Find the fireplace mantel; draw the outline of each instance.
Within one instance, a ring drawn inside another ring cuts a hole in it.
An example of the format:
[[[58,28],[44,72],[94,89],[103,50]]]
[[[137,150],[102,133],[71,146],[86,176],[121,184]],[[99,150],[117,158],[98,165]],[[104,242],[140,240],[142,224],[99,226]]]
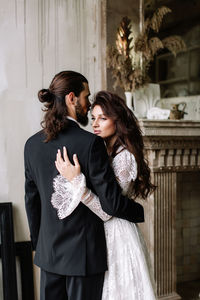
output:
[[[144,134],[145,146],[150,165],[153,171],[164,171],[168,170],[177,172],[181,171],[200,170],[200,122],[194,121],[157,121],[141,120],[140,124]]]
[[[139,122],[146,136],[155,136],[159,134],[159,135],[164,136],[188,136],[188,133],[192,135],[193,136],[200,136],[200,121],[180,120],[155,120],[141,119]]]
[[[144,136],[145,149],[147,158],[152,172],[152,180],[157,187],[155,192],[151,195],[147,201],[143,202],[145,210],[145,222],[141,227],[149,249],[157,287],[158,299],[173,300],[182,299],[176,292],[176,266],[175,253],[176,221],[177,172],[192,172],[200,171],[200,122],[196,121],[191,121],[179,120],[175,121],[167,120],[148,120],[142,119],[140,123]]]

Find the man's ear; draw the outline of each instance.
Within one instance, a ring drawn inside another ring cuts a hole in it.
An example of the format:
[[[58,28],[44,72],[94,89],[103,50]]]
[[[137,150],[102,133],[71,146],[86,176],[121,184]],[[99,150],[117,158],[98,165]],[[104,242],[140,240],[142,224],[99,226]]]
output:
[[[76,104],[77,100],[74,93],[72,92],[71,92],[65,96],[65,102],[67,106],[74,106]]]

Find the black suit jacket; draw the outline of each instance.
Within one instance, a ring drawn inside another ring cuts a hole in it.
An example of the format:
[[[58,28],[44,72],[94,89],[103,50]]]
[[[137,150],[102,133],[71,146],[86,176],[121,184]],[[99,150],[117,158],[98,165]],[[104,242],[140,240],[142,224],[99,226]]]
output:
[[[55,167],[55,159],[58,148],[66,146],[70,160],[72,160],[72,155],[76,153],[80,163],[82,172],[85,174],[88,187],[99,196],[103,210],[108,214],[135,222],[143,222],[144,218],[143,209],[141,205],[123,196],[120,188],[116,181],[113,171],[109,164],[107,154],[103,140],[99,137],[80,128],[76,122],[69,121],[69,126],[59,134],[57,138],[47,143],[43,143],[45,138],[43,131],[37,133],[28,139],[25,146],[25,202],[33,247],[36,251],[34,261],[36,265],[49,272],[66,275],[84,275],[95,274],[103,272],[107,269],[106,255],[106,244],[103,224],[102,220],[81,203],[79,205],[71,215],[62,220],[58,219],[57,214],[51,203],[51,196],[53,192],[53,179],[58,173]]]

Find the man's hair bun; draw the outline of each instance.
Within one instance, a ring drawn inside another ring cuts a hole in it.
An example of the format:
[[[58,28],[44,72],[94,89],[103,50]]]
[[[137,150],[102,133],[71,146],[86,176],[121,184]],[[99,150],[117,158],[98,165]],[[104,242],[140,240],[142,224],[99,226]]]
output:
[[[39,91],[38,94],[39,101],[43,103],[49,103],[53,102],[54,98],[54,96],[50,91],[49,89],[43,89]]]

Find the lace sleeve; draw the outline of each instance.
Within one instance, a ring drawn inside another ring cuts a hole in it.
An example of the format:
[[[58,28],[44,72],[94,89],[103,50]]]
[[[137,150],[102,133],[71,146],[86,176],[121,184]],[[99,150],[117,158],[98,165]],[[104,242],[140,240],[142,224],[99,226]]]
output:
[[[85,205],[98,216],[104,221],[108,221],[111,217],[102,210],[98,197],[90,190],[86,186],[86,182],[85,177],[82,173],[73,180],[74,181],[68,182],[63,176],[59,175],[55,177],[53,187],[54,185],[54,192],[52,195],[51,202],[54,208],[56,208],[59,219],[62,219],[68,216],[73,212],[80,202],[81,202]]]
[[[124,148],[123,150],[118,153],[114,158],[112,164],[115,175],[123,191],[123,195],[124,194],[131,196],[129,193],[131,190],[133,186],[134,182],[137,177],[137,164],[134,155]]]
[[[51,202],[53,206],[57,211],[57,214],[60,220],[70,215],[76,208],[80,202],[81,198],[74,198],[73,195],[73,191],[71,183],[61,175],[58,175],[54,178],[53,183],[54,193],[53,193],[51,198]]]

